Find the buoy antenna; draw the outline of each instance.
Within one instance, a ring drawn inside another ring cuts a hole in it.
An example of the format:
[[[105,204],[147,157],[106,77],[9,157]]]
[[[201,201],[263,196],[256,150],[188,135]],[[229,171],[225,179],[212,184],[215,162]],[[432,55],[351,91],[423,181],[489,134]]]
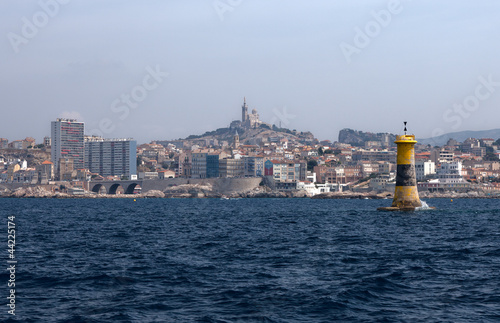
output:
[[[407,128],[406,125],[407,127],[407,123],[405,120],[404,123],[404,131],[406,136],[407,132]]]

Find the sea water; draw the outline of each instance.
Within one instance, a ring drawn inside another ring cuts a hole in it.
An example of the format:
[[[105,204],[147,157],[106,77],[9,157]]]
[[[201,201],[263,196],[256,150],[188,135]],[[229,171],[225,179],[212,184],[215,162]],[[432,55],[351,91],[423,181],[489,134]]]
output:
[[[428,199],[427,203],[437,209],[424,212],[378,212],[375,208],[391,204],[386,200],[242,199],[236,200],[203,199],[18,199],[0,199],[1,242],[7,249],[7,224],[9,216],[16,216],[16,322],[375,322],[499,322],[500,318],[500,206],[498,200],[468,200]],[[1,321],[14,321],[7,308],[9,271],[0,272]],[[9,254],[4,251],[4,268]]]

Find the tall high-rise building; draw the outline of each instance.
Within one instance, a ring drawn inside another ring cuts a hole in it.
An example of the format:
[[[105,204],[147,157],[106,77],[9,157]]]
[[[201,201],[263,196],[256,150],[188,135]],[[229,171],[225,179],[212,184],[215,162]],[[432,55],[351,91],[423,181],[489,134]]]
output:
[[[137,175],[137,169],[136,148],[137,144],[135,140],[129,138],[127,139],[104,139],[100,137],[85,137],[85,168],[88,169],[93,173],[97,173],[103,176],[125,176],[130,179],[132,175]]]
[[[51,159],[54,165],[59,165],[59,158],[69,158],[73,159],[73,163],[74,169],[82,169],[84,166],[84,122],[78,122],[74,119],[65,119],[59,118],[51,122],[51,139],[52,143],[51,152]]]

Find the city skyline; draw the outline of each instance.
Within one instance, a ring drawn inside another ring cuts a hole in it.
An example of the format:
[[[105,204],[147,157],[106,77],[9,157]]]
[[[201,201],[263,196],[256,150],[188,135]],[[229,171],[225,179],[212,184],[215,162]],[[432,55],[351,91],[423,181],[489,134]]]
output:
[[[313,3],[294,1],[269,3],[262,1],[159,2],[137,3],[131,2],[110,3],[46,0],[0,3],[0,33],[3,37],[0,90],[3,100],[0,136],[13,140],[31,136],[39,141],[51,133],[46,123],[60,117],[77,119],[85,123],[87,129],[101,131],[105,138],[134,137],[139,142],[175,139],[227,126],[233,120],[240,120],[242,98],[246,96],[249,110],[258,109],[261,121],[303,131],[310,131],[320,139],[336,140],[340,129],[349,128],[375,132],[401,133],[401,120],[409,120],[411,132],[422,138],[455,131],[495,129],[500,101],[498,44],[494,40],[500,23],[495,15],[500,5],[493,1],[474,3],[459,1],[442,3],[401,1],[377,1]],[[16,124],[21,111],[23,120],[21,128]]]

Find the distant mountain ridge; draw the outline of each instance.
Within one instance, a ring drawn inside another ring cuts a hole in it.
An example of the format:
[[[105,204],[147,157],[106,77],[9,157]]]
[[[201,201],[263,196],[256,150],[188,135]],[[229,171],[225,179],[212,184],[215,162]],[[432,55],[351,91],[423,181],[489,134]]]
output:
[[[420,144],[425,144],[425,145],[429,144],[433,146],[442,146],[446,144],[449,139],[453,139],[459,142],[462,142],[468,138],[477,138],[475,139],[490,138],[496,140],[500,138],[500,129],[491,129],[493,130],[471,131],[469,130],[465,131],[455,132],[443,134],[443,135],[430,138],[417,139]]]

